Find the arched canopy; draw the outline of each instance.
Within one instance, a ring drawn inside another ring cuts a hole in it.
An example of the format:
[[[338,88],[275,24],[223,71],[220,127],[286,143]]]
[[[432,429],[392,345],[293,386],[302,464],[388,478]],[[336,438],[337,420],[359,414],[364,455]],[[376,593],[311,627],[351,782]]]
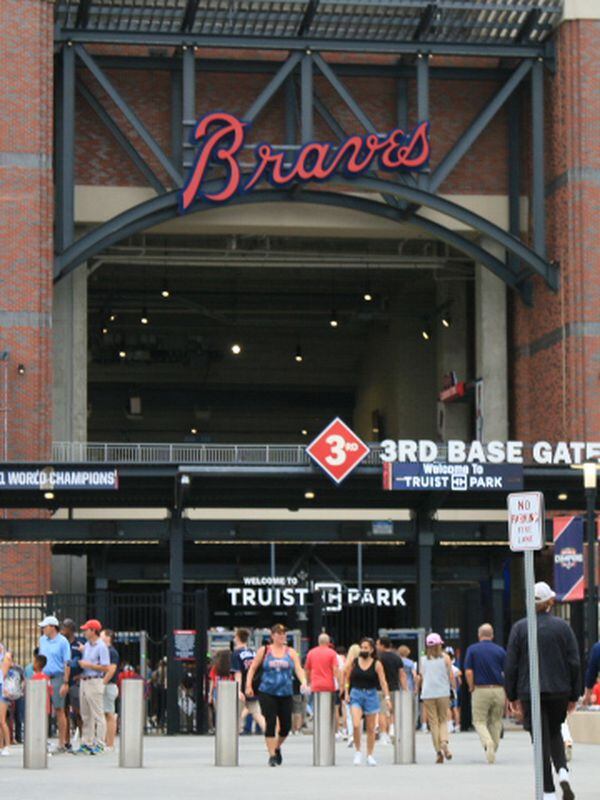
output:
[[[230,200],[229,205],[270,202],[300,202],[349,208],[404,223],[409,222],[429,232],[485,266],[526,298],[528,294],[527,279],[533,274],[539,274],[553,290],[558,287],[558,276],[556,268],[516,238],[479,215],[453,202],[415,187],[371,177],[362,177],[352,182],[352,186],[361,190],[397,198],[417,207],[425,207],[462,223],[488,239],[495,242],[515,257],[516,263],[524,265],[518,271],[498,259],[472,241],[441,224],[432,221],[412,211],[405,211],[393,205],[362,198],[346,193],[294,188],[283,190],[260,190]],[[178,216],[178,191],[172,191],[144,202],[124,212],[81,237],[55,259],[55,280],[59,280],[95,255],[128,237]],[[199,200],[194,203],[187,213],[196,213],[214,208],[213,204]],[[348,181],[341,178],[335,178],[329,183],[348,186]],[[213,181],[204,188],[208,192],[219,186],[219,181]]]

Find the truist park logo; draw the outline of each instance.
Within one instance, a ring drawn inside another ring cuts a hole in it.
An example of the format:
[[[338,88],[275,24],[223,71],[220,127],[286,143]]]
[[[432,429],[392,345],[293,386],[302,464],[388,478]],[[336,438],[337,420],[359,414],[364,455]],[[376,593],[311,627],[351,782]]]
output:
[[[414,130],[406,132],[398,128],[384,134],[353,135],[340,143],[312,142],[303,145],[290,157],[285,148],[262,142],[254,148],[254,163],[249,172],[243,172],[240,159],[247,146],[247,135],[250,125],[230,113],[214,112],[203,117],[197,122],[192,135],[192,144],[197,147],[194,165],[179,195],[179,213],[187,212],[196,200],[224,203],[237,195],[250,193],[262,180],[277,188],[286,188],[297,183],[324,182],[338,173],[350,179],[374,169],[391,172],[404,171],[421,171],[427,167],[430,155],[429,122],[420,122]]]

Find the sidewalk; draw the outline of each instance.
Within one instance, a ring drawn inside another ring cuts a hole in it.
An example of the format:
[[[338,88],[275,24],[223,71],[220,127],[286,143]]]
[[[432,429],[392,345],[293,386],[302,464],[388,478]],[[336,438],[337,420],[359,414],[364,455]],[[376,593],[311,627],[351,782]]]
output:
[[[391,747],[378,746],[375,754],[379,764],[376,768],[352,767],[353,751],[340,742],[337,746],[335,768],[312,768],[312,740],[311,736],[291,737],[284,749],[284,765],[275,769],[267,767],[263,740],[256,736],[240,738],[240,769],[213,767],[214,737],[148,737],[145,741],[145,767],[142,771],[118,769],[117,753],[94,757],[63,755],[50,758],[47,772],[22,770],[22,748],[14,747],[9,758],[0,758],[0,793],[11,800],[47,800],[52,797],[68,799],[83,796],[88,800],[104,800],[108,797],[129,800],[170,800],[176,798],[244,797],[248,800],[259,800],[268,796],[281,796],[288,800],[346,800],[363,797],[372,800],[390,800],[395,797],[409,796],[418,800],[438,800],[442,796],[460,796],[462,800],[533,800],[532,750],[527,735],[520,732],[507,732],[501,745],[497,764],[486,764],[476,733],[462,733],[451,736],[453,761],[436,766],[429,736],[417,734],[417,765],[393,766]],[[575,744],[572,766],[573,786],[578,800],[598,800],[600,746]]]

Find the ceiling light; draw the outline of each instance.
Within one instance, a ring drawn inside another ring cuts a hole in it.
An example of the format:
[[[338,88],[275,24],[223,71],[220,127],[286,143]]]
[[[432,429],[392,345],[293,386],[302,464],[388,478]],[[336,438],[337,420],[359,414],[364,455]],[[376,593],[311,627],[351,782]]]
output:
[[[167,282],[165,281],[162,288],[161,292],[161,296],[166,299],[170,297],[170,291]]]
[[[234,343],[231,347],[231,351],[234,355],[238,355],[242,352],[242,348],[240,344],[236,343]]]
[[[49,500],[51,500],[55,498],[54,492],[48,491],[44,493],[44,499]]]
[[[423,339],[427,341],[431,339],[432,335],[431,327],[430,326],[428,322],[425,322],[422,327],[421,330],[421,335]]]
[[[370,291],[367,290],[363,295],[363,299],[367,302],[371,302],[373,300],[373,296]]]
[[[303,356],[302,351],[300,345],[298,345],[296,349],[295,360],[298,364],[303,362]]]
[[[304,498],[307,500],[311,500],[315,499],[315,495],[314,491],[309,490],[304,493]]]
[[[442,315],[441,320],[442,325],[446,328],[448,328],[451,326],[452,322],[450,315],[446,313]]]
[[[109,333],[109,329],[107,325],[103,325],[101,328],[101,332],[103,335],[107,335]]]
[[[301,431],[301,435],[303,436],[307,436],[308,434],[308,430],[306,429],[302,429]]]
[[[568,494],[563,492],[558,494],[557,499],[561,501],[566,501],[568,498]]]
[[[119,358],[121,359],[125,359],[127,355],[126,351],[124,350],[120,350],[118,353]]]
[[[149,324],[149,320],[148,313],[146,308],[144,308],[141,315],[140,320],[141,324],[145,325]]]
[[[198,433],[198,429],[196,427],[192,427],[191,429],[191,433],[192,435],[196,435]]]
[[[17,371],[19,375],[24,375],[26,370],[24,364],[19,364],[17,368]]]
[[[114,312],[109,312],[108,315],[108,319],[110,322],[114,322],[116,320],[117,316]]]
[[[337,318],[337,316],[335,310],[333,310],[331,316],[330,321],[329,325],[333,328],[337,328],[339,324]]]

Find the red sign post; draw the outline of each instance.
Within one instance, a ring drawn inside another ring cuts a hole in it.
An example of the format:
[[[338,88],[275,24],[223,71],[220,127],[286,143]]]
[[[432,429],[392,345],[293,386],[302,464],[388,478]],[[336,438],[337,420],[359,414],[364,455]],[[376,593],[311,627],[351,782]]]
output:
[[[319,434],[307,448],[307,453],[327,474],[336,484],[340,484],[364,459],[370,452],[368,447],[340,418],[336,418]]]

